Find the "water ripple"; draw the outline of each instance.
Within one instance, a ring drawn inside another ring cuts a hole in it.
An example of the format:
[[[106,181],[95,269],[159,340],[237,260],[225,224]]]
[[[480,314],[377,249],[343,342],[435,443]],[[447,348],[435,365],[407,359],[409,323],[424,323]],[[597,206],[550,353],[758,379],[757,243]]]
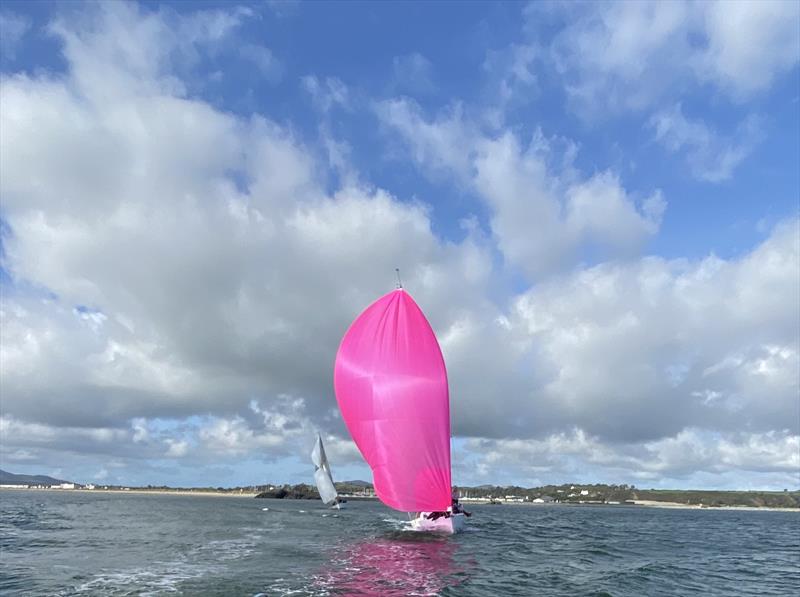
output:
[[[500,595],[588,595],[622,597],[713,594],[724,595],[794,595],[800,587],[800,513],[675,510],[671,511],[629,507],[475,507],[468,532],[450,538],[407,531],[407,520],[374,502],[354,502],[336,518],[318,504],[222,498],[27,492],[7,492],[0,502],[0,592],[4,595],[214,595],[380,596],[431,595],[477,597]]]

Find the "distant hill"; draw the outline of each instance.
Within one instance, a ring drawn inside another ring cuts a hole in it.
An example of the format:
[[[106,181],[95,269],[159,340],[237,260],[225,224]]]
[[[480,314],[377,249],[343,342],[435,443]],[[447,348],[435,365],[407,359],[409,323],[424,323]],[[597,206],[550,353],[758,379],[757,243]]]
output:
[[[30,485],[59,485],[57,484],[67,483],[67,481],[60,480],[46,475],[32,475],[16,474],[1,470],[0,471],[0,484],[11,485],[9,484],[21,485],[25,484]]]
[[[346,481],[340,482],[344,485],[348,485],[362,487],[372,487],[372,483],[360,480],[352,480],[350,481]]]

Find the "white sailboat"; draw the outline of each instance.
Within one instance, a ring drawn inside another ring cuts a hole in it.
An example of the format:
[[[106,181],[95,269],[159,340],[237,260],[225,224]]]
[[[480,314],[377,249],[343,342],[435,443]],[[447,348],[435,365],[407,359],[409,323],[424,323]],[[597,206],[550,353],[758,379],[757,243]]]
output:
[[[324,448],[320,434],[318,434],[317,439],[311,454],[312,461],[315,466],[314,479],[323,503],[337,509],[342,509],[342,502],[339,498],[338,493],[335,487],[327,457]]]

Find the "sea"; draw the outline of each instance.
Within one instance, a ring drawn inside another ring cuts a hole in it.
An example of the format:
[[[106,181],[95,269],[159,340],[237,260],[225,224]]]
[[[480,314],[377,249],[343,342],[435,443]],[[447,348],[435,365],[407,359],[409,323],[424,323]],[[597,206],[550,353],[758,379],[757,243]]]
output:
[[[174,495],[8,490],[0,492],[0,595],[97,596],[166,595],[251,596],[400,596],[419,595],[470,596],[541,595],[545,596],[800,595],[800,512],[666,509],[631,506],[505,505],[467,506],[472,512],[467,532],[453,536],[436,536],[407,530],[407,517],[374,501],[351,501],[338,513],[312,501]]]

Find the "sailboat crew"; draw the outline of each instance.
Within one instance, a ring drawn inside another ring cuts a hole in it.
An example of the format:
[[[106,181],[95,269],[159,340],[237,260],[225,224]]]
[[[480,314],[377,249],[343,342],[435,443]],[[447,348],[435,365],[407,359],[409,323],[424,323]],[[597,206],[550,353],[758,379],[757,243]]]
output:
[[[472,515],[464,509],[459,502],[459,495],[458,488],[454,487],[452,491],[451,498],[452,498],[451,505],[449,511],[453,514],[463,514],[468,517]]]
[[[460,504],[457,490],[454,490],[451,497],[451,506],[445,511],[432,512],[425,515],[425,518],[434,521],[442,517],[447,518],[455,514],[463,514],[469,518],[472,514],[464,509]]]

